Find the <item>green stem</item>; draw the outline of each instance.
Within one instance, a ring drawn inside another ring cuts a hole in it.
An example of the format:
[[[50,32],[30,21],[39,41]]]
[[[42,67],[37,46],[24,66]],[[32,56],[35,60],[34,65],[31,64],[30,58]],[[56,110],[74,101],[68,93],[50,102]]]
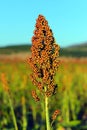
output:
[[[26,107],[25,102],[22,107],[23,115],[23,130],[26,130],[27,129],[27,125],[26,114]]]
[[[45,96],[45,108],[46,120],[46,124],[47,130],[50,130],[50,123],[49,116],[48,103],[48,98],[49,97]]]
[[[9,96],[9,101],[11,112],[12,116],[15,129],[16,130],[18,130],[16,119],[13,107],[12,102]]]

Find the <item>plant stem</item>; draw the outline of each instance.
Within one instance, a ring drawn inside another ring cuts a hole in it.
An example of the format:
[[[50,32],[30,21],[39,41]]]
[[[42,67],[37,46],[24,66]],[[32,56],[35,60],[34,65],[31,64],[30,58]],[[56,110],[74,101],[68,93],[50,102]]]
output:
[[[26,114],[26,107],[25,102],[22,107],[23,117],[23,130],[26,130],[27,129],[27,125]]]
[[[49,97],[45,96],[45,108],[46,120],[46,124],[47,130],[50,130],[50,123],[49,116],[48,103],[48,98]]]
[[[15,129],[16,130],[18,130],[16,119],[13,107],[12,102],[9,96],[9,101],[11,112],[12,116]]]

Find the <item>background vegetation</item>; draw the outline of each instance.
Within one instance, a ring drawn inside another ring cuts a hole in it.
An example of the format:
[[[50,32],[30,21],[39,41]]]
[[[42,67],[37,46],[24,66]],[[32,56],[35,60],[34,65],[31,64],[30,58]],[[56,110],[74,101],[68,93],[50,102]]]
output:
[[[31,95],[31,90],[35,88],[31,82],[29,76],[30,75],[31,71],[28,65],[26,65],[25,60],[21,60],[21,57],[19,60],[13,59],[7,60],[9,59],[0,60],[0,130],[14,130],[14,125],[12,119],[12,117],[9,105],[9,100],[7,95],[4,89],[3,88],[3,84],[1,80],[1,77],[2,73],[5,73],[7,78],[8,84],[10,89],[11,97],[12,102],[17,121],[17,123],[19,130],[24,130],[24,126],[27,126],[27,130],[45,130],[45,116],[43,111],[44,105],[42,101],[38,102],[35,102]],[[52,115],[55,110],[58,109],[60,110],[60,114],[57,117],[53,124],[53,130],[82,130],[87,130],[87,58],[67,58],[60,57],[60,64],[59,69],[55,76],[55,80],[58,85],[57,94],[51,97],[50,102],[50,121],[52,116]],[[13,47],[1,48],[0,53],[6,52],[8,49],[8,52],[12,51],[13,53],[13,49],[18,52],[22,51],[29,50],[29,46],[26,46],[26,50],[24,46],[19,46],[19,50],[18,47]],[[67,50],[75,52],[77,48],[72,47],[72,50],[71,48],[67,48]],[[81,50],[79,49],[78,53]],[[86,54],[85,52],[84,50],[84,54]]]

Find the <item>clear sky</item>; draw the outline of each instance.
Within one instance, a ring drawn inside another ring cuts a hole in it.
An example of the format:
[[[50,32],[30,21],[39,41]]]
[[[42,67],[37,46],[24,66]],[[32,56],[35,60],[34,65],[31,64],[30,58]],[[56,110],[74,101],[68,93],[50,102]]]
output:
[[[38,15],[41,14],[45,16],[48,21],[49,25],[51,28],[53,32],[57,43],[59,43],[60,46],[66,46],[87,41],[87,0],[0,0],[0,46],[3,46],[17,44],[21,44],[31,43],[31,38],[33,35],[34,28]]]

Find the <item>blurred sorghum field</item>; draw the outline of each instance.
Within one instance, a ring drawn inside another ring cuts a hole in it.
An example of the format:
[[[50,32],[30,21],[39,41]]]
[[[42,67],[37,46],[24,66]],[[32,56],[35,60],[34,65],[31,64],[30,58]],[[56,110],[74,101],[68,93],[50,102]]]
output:
[[[43,110],[43,106],[44,108],[43,102],[35,102],[31,94],[32,88],[36,88],[35,87],[30,80],[29,76],[31,72],[28,65],[27,65],[23,62],[19,60],[12,60],[14,61],[8,60],[3,60],[5,61],[0,61],[0,130],[14,130],[14,126],[10,108],[9,106],[8,97],[6,93],[7,90],[3,88],[3,83],[2,78],[1,78],[3,74],[7,77],[4,78],[6,78],[9,89],[8,94],[9,92],[9,97],[11,98],[17,122],[18,128],[20,130],[25,130],[23,126],[27,126],[27,130],[45,130],[45,116]],[[52,130],[65,130],[71,128],[71,130],[87,130],[87,60],[75,59],[60,58],[60,63],[61,65],[59,67],[58,72],[56,72],[55,80],[58,85],[58,88],[56,94],[51,97],[49,103],[50,101],[50,120],[51,118],[53,113],[57,107],[60,111],[60,113],[57,117],[57,118],[53,124],[54,129]]]

